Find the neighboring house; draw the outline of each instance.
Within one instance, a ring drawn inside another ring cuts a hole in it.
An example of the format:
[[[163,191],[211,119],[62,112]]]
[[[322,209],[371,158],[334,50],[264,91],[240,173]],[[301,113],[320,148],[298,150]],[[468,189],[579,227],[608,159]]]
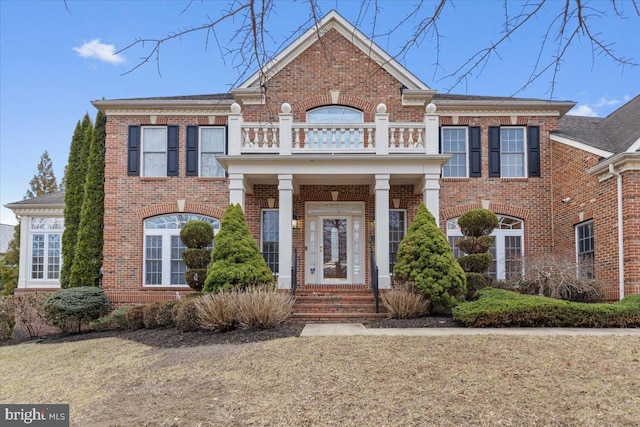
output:
[[[0,224],[0,260],[4,257],[7,252],[10,243],[13,238],[14,234],[14,226],[6,224]]]
[[[461,236],[456,219],[469,209],[483,207],[493,211],[501,218],[493,251],[496,258],[490,274],[499,279],[514,279],[522,274],[521,259],[558,251],[576,253],[576,259],[595,259],[592,274],[606,282],[609,299],[619,298],[616,199],[617,172],[622,174],[623,203],[625,293],[640,292],[640,287],[638,126],[637,98],[605,120],[565,116],[574,102],[502,97],[439,94],[425,84],[335,12],[331,12],[279,54],[259,72],[226,94],[93,101],[93,105],[107,115],[103,286],[111,301],[121,305],[176,298],[190,290],[185,284],[178,229],[191,218],[205,219],[218,229],[228,203],[241,203],[253,234],[283,290],[294,282],[315,290],[365,288],[371,283],[372,258],[377,263],[380,287],[389,288],[398,245],[423,201],[453,244]],[[23,246],[40,234],[25,218],[26,201],[7,205],[22,217]],[[38,287],[39,265],[22,269],[19,288]],[[582,138],[582,120],[600,133],[583,130],[593,138]],[[297,277],[292,277],[293,252],[297,253]]]

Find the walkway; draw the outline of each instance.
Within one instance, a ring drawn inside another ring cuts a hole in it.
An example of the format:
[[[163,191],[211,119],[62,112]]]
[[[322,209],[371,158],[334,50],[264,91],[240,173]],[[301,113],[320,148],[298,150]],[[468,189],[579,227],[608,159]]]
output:
[[[593,328],[367,328],[360,323],[331,323],[327,324],[317,323],[307,323],[300,336],[352,336],[356,335],[379,336],[440,336],[463,335],[517,335],[540,336],[613,336],[620,335],[640,337],[640,328],[605,328],[601,329]]]

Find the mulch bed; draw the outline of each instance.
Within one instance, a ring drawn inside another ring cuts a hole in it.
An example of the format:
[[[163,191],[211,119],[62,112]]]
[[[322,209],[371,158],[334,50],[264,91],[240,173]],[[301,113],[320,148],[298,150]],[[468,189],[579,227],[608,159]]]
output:
[[[87,332],[79,334],[55,335],[36,340],[18,339],[0,342],[0,346],[33,342],[44,344],[70,342],[102,338],[115,337],[133,341],[156,348],[174,348],[216,344],[245,344],[283,338],[299,336],[306,324],[294,322],[286,322],[273,328],[267,329],[259,329],[237,330],[221,333],[209,331],[182,332],[174,328],[160,329],[120,330],[113,330],[101,332]],[[382,319],[364,323],[371,328],[391,328],[460,327],[460,325],[450,317],[424,317],[415,319]]]

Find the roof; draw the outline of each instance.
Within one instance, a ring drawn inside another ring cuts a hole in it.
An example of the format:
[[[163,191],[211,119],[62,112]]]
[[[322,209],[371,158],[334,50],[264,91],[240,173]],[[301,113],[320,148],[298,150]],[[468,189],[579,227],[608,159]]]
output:
[[[15,226],[6,224],[0,224],[0,254],[4,254],[7,252],[10,241],[13,239],[15,228]]]
[[[614,154],[627,151],[640,140],[640,94],[605,118],[566,115],[559,120],[559,130],[552,134],[573,140]]]
[[[65,192],[63,190],[59,192],[51,193],[29,199],[27,199],[7,204],[6,207],[10,209],[21,208],[47,208],[64,207]]]

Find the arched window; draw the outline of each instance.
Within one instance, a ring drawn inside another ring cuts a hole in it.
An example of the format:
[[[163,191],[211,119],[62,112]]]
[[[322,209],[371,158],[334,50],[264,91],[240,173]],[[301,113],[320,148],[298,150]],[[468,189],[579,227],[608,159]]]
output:
[[[356,124],[363,123],[364,117],[362,111],[347,107],[339,106],[327,106],[314,109],[307,112],[307,123],[330,124]]]
[[[520,219],[508,216],[498,215],[499,223],[491,234],[495,239],[494,243],[490,249],[490,253],[494,256],[494,260],[487,274],[496,279],[501,280],[518,279],[522,277],[523,271],[522,259],[524,254],[524,222]],[[464,237],[458,225],[458,218],[452,218],[447,221],[447,237],[455,258],[463,257],[464,253],[454,245]]]
[[[211,224],[216,234],[220,227],[220,220],[197,214],[169,214],[150,218],[144,220],[144,249],[143,282],[144,286],[186,286],[185,275],[186,267],[182,259],[182,253],[186,248],[182,243],[179,236],[180,230],[185,223],[191,220],[202,220]]]

